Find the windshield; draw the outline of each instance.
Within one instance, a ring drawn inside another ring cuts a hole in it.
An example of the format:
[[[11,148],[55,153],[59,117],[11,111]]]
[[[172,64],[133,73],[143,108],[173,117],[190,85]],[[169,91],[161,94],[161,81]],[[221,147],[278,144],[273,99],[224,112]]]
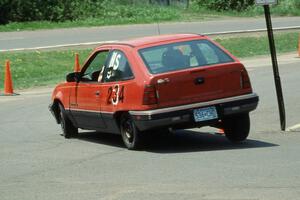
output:
[[[233,62],[234,60],[220,48],[211,42],[207,40],[193,40],[195,41],[182,42],[163,45],[147,48],[139,50],[141,56],[150,73],[155,74],[184,69],[204,66],[224,63]]]

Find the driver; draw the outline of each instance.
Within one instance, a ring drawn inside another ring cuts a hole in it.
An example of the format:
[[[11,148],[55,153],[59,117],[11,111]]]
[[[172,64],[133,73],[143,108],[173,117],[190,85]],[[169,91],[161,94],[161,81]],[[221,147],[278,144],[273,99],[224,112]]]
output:
[[[98,82],[102,82],[103,74],[105,67],[103,64],[100,74],[99,72],[98,81]]]

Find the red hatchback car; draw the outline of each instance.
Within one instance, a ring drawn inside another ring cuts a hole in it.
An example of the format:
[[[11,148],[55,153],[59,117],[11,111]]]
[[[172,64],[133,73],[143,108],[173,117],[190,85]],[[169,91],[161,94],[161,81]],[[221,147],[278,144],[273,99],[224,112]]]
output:
[[[60,123],[66,138],[75,137],[78,133],[78,128],[118,134],[121,134],[125,145],[129,149],[135,149],[141,146],[141,138],[144,133],[158,130],[179,129],[207,126],[223,128],[226,136],[230,141],[237,142],[245,140],[249,134],[250,126],[249,112],[257,108],[259,98],[252,90],[248,74],[244,66],[232,55],[218,44],[205,36],[193,34],[176,34],[174,35],[165,35],[141,38],[102,45],[95,49],[83,66],[81,72],[69,73],[66,78],[66,82],[58,85],[53,92],[50,109],[57,122]]]

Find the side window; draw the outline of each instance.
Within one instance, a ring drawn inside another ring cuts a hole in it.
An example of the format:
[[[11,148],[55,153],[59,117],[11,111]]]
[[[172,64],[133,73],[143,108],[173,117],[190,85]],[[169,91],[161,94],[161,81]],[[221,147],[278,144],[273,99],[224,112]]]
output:
[[[133,78],[133,74],[127,58],[126,57],[124,53],[118,50],[113,50],[109,55],[107,64],[104,70],[103,77],[103,82],[112,82],[117,81],[128,80]]]
[[[158,72],[163,71],[164,65],[163,67],[162,61],[163,53],[166,52],[167,48],[168,47],[162,47],[164,48],[158,47],[154,47],[151,51],[147,51],[143,52],[142,57],[142,58],[146,64],[146,65],[150,67],[151,71],[155,73],[160,73]]]
[[[217,46],[206,40],[201,40],[197,45],[201,53],[206,61],[206,64],[209,65],[215,64],[222,63],[232,62],[233,61],[231,57],[225,53],[219,48]]]
[[[82,77],[82,81],[98,81],[98,78],[102,70],[106,63],[107,58],[109,53],[109,51],[101,51],[95,54],[95,55],[88,64],[88,65],[85,69],[84,73]]]
[[[219,59],[216,53],[208,44],[202,43],[203,44],[198,44],[198,46],[208,65],[211,64],[219,63]]]

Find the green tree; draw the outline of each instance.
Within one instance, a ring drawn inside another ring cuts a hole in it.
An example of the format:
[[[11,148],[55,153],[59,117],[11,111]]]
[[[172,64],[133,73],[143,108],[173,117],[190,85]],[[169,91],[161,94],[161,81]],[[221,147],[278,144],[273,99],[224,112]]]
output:
[[[241,11],[246,9],[250,6],[254,4],[255,1],[253,0],[194,0],[194,4],[195,3],[200,7],[207,7],[207,8],[219,11],[226,10],[234,10]]]

